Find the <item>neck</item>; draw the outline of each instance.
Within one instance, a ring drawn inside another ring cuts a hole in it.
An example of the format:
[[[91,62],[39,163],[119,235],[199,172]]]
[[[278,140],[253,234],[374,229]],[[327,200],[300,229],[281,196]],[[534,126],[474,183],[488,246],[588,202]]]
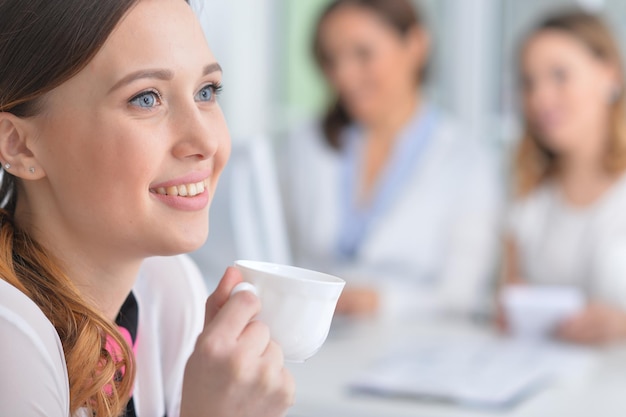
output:
[[[601,119],[596,123],[581,130],[578,137],[570,142],[577,143],[578,147],[565,152],[560,158],[558,169],[561,171],[563,177],[575,177],[589,178],[606,176],[607,174],[603,161],[605,157],[609,134],[608,128],[609,124],[609,120]]]
[[[133,258],[125,258],[111,253],[107,248],[87,245],[82,239],[73,239],[61,222],[52,222],[41,219],[43,223],[20,207],[20,199],[17,206],[15,220],[19,227],[29,232],[35,241],[41,244],[54,258],[60,262],[61,269],[76,287],[84,300],[107,318],[114,321],[123,303],[129,294],[136,279],[143,259]]]
[[[605,170],[603,168],[601,163],[593,158],[589,158],[581,155],[580,157],[574,156],[562,157],[558,165],[559,178],[564,181],[596,178],[605,174]]]
[[[572,203],[576,205],[586,205],[592,203],[602,196],[615,180],[615,176],[610,174],[604,167],[602,160],[604,153],[602,149],[596,149],[594,150],[582,150],[578,152],[572,152],[566,155],[561,156],[558,164],[557,179],[567,199]]]
[[[74,258],[74,263],[70,268],[68,261],[64,263],[68,275],[86,301],[112,321],[114,321],[122,305],[130,293],[138,275],[141,261],[112,261],[104,262],[94,259],[86,259],[84,255],[81,262]]]
[[[577,142],[583,145],[588,145],[565,153],[559,157],[558,168],[560,178],[564,180],[581,180],[598,178],[607,176],[608,174],[603,164],[603,160],[605,153],[605,136],[601,131],[600,134],[593,135],[593,140],[578,140]],[[592,137],[590,135],[585,136]]]
[[[422,101],[419,95],[411,93],[395,103],[393,108],[388,108],[386,113],[376,119],[364,123],[366,129],[368,133],[368,137],[393,140],[398,134],[409,122],[414,116]]]

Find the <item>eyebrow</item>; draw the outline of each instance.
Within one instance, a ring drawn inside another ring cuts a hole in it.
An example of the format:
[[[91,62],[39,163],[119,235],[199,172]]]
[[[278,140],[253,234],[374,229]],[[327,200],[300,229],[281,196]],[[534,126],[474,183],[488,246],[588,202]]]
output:
[[[147,69],[145,70],[139,70],[126,75],[114,84],[109,91],[110,92],[129,84],[140,79],[148,79],[171,80],[174,76],[174,72],[167,69]],[[203,77],[215,72],[223,72],[223,71],[219,63],[215,62],[207,65],[203,68],[202,75]]]

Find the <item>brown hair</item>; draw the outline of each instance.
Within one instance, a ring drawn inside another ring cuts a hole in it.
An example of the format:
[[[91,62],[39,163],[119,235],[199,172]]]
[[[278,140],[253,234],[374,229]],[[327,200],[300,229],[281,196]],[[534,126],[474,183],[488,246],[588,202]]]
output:
[[[520,48],[520,58],[523,49],[533,37],[545,31],[558,31],[569,35],[581,42],[595,58],[615,67],[618,73],[619,81],[618,88],[611,104],[609,142],[603,162],[606,170],[611,173],[619,173],[626,169],[626,98],[623,92],[625,82],[622,63],[618,45],[609,28],[600,17],[582,11],[574,10],[554,15],[544,20],[527,35]],[[516,155],[514,166],[517,194],[525,195],[554,175],[556,171],[556,164],[558,156],[545,147],[539,137],[532,130],[528,119],[526,117],[524,133]]]
[[[322,12],[318,20],[314,36],[313,51],[316,61],[321,68],[324,64],[325,56],[320,38],[323,24],[328,17],[336,11],[345,6],[353,6],[367,9],[375,13],[402,36],[406,36],[410,30],[423,25],[423,19],[422,15],[409,0],[333,0]],[[333,149],[341,149],[340,137],[342,130],[352,122],[351,118],[341,101],[337,98],[330,106],[322,121],[322,126],[326,141]],[[418,81],[422,82],[426,77],[427,65],[419,69]]]
[[[88,304],[63,270],[61,263],[13,221],[21,182],[17,178],[4,170],[0,195],[0,277],[16,287],[33,300],[55,327],[63,346],[69,379],[71,415],[83,406],[99,417],[114,417],[122,413],[131,394],[135,369],[132,351],[113,323]],[[99,51],[115,27],[138,0],[0,0],[0,110],[23,118],[37,115],[42,109],[44,95],[66,81],[83,69]],[[106,348],[107,337],[121,347],[121,354],[108,352]]]

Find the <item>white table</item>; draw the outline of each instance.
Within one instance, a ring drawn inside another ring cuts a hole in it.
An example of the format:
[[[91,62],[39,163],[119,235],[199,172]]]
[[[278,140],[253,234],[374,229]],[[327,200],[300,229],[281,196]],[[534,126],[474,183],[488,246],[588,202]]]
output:
[[[452,334],[473,336],[493,332],[488,326],[456,321],[439,321],[435,320],[410,323],[394,323],[372,320],[353,322],[336,322],[325,345],[319,353],[304,364],[289,364],[297,383],[297,400],[288,417],[494,417],[626,417],[626,347],[606,348],[598,351],[599,361],[584,378],[554,384],[535,394],[509,409],[486,410],[466,408],[451,404],[405,399],[401,400],[354,394],[349,392],[348,385],[352,378],[392,347],[415,338],[439,337]]]

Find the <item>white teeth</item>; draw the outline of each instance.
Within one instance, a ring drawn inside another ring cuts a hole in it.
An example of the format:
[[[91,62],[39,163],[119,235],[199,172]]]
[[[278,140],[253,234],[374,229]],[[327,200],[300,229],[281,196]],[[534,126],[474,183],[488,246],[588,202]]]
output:
[[[186,197],[193,197],[197,195],[201,194],[207,189],[208,185],[208,179],[200,182],[191,184],[185,184],[177,186],[164,187],[160,187],[156,189],[152,189],[151,191],[162,195]]]

